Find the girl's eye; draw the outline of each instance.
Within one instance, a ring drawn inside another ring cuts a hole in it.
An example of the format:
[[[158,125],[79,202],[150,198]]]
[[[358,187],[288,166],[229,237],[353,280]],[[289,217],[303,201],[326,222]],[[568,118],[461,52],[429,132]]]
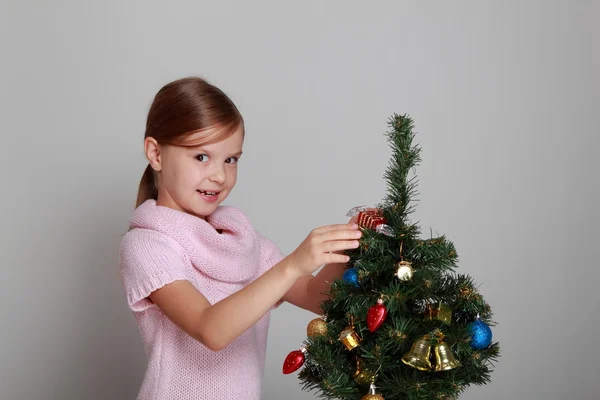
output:
[[[238,160],[238,158],[236,157],[231,157],[226,160],[226,163],[233,164],[237,164]]]
[[[200,154],[195,157],[198,161],[203,162],[207,162],[208,160],[208,155],[204,154]]]

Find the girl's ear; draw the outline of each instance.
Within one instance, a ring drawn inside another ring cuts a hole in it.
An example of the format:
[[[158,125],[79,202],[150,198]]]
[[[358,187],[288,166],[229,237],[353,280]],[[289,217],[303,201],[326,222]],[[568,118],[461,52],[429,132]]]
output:
[[[156,171],[161,171],[162,168],[161,159],[160,145],[158,143],[155,139],[151,137],[147,137],[144,141],[144,146],[146,158],[147,158],[152,169]]]

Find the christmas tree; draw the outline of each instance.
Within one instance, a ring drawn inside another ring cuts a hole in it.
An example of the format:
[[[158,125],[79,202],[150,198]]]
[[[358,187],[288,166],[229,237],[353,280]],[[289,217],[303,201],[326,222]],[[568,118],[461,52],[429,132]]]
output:
[[[421,238],[419,225],[410,222],[408,217],[414,210],[416,179],[408,175],[420,161],[420,148],[414,144],[413,121],[409,116],[394,114],[388,122],[391,130],[385,133],[392,148],[392,157],[385,176],[388,186],[388,193],[383,203],[373,208],[357,207],[348,212],[352,216],[356,215],[363,234],[358,249],[345,252],[351,257],[343,278],[332,283],[328,300],[322,303],[323,317],[312,320],[307,329],[307,338],[301,348],[290,353],[284,362],[283,373],[288,374],[302,368],[298,375],[304,390],[315,391],[321,399],[388,399],[456,399],[470,385],[481,385],[489,383],[494,364],[499,356],[499,344],[492,342],[492,312],[470,276],[456,272],[458,257],[453,243],[444,236]]]

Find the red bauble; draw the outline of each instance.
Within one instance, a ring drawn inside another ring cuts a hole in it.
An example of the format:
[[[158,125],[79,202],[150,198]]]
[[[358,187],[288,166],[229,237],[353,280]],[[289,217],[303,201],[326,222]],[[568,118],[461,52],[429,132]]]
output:
[[[284,362],[282,370],[284,374],[289,374],[299,369],[303,364],[305,360],[305,355],[306,349],[302,347],[300,350],[296,350],[289,353]]]
[[[372,332],[376,331],[383,323],[386,319],[388,314],[388,310],[383,304],[383,300],[379,299],[376,305],[373,305],[369,310],[367,316],[367,323],[369,331]]]

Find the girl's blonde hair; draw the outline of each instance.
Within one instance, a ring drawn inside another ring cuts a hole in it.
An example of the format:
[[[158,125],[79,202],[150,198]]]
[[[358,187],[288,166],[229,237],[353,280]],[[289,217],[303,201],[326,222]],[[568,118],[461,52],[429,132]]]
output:
[[[222,91],[205,80],[198,77],[187,77],[169,83],[161,88],[156,95],[149,110],[146,125],[145,138],[152,137],[161,145],[189,146],[198,146],[217,142],[227,138],[243,126],[244,121],[239,111],[231,99]],[[149,164],[145,170],[140,181],[136,204],[136,208],[148,199],[157,199],[158,191],[156,174]],[[222,129],[213,130],[200,140],[195,140],[193,144],[186,143],[186,138],[192,134],[215,127]]]

